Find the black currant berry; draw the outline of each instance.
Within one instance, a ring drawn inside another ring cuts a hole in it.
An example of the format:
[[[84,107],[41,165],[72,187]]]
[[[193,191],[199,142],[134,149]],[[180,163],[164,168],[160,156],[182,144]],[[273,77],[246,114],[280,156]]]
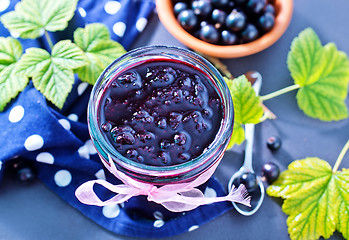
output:
[[[259,32],[255,25],[251,24],[247,24],[245,29],[242,31],[241,36],[243,41],[246,42],[250,42],[258,38],[259,34]]]
[[[201,21],[200,23],[200,27],[205,27],[203,26],[210,24],[206,21]]]
[[[217,9],[215,9],[212,11],[211,18],[214,23],[224,24],[225,22],[225,20],[227,15],[223,10]]]
[[[249,173],[243,173],[237,180],[238,184],[243,184],[246,188],[248,192],[252,192],[256,190],[258,186],[256,174],[248,172]]]
[[[211,0],[213,6],[216,7],[223,9],[225,7],[229,6],[230,0]]]
[[[200,39],[202,39],[204,41],[215,44],[216,43],[217,43],[219,39],[219,35],[217,30],[216,30],[214,26],[208,24],[208,25],[203,26],[200,30]]]
[[[233,10],[226,18],[225,22],[226,26],[232,30],[233,31],[239,31],[243,29],[245,27],[246,23],[246,17],[244,13],[236,10]]]
[[[261,172],[261,176],[266,179],[269,184],[273,183],[279,176],[280,172],[278,165],[272,162],[268,162],[262,166]]]
[[[198,21],[197,17],[194,12],[194,11],[190,9],[185,9],[187,10],[183,10],[178,14],[177,19],[181,26],[186,30],[191,30],[197,25]]]
[[[35,181],[36,177],[36,176],[33,169],[30,167],[24,167],[20,169],[19,169],[16,176],[17,176],[17,179],[24,183],[31,183]]]
[[[273,15],[270,13],[265,13],[260,17],[258,21],[258,25],[264,32],[268,32],[269,31],[273,28],[275,23],[275,19]]]
[[[15,178],[24,183],[32,183],[36,178],[36,173],[34,165],[28,160],[20,157],[14,159],[7,162],[6,169],[10,170],[8,171],[15,176]]]
[[[275,9],[273,5],[271,4],[267,4],[264,9],[264,13],[270,13],[274,15],[275,17]]]
[[[278,137],[274,136],[267,138],[267,146],[269,149],[273,151],[277,150],[281,147],[282,143],[281,139]]]
[[[175,15],[177,15],[182,11],[186,9],[187,9],[187,4],[184,2],[177,2],[174,6],[174,11]]]
[[[247,0],[235,0],[235,3],[238,4],[245,4]]]
[[[196,15],[199,15],[204,17],[208,16],[211,12],[212,10],[212,6],[210,1],[208,0],[196,0],[192,2],[192,9]]]
[[[257,14],[261,13],[261,12],[265,7],[267,3],[266,0],[249,0],[247,4],[247,7],[253,12]]]
[[[227,30],[223,30],[221,33],[221,40],[222,44],[227,45],[232,45],[237,44],[238,40],[237,35]]]
[[[233,1],[230,1],[228,4],[228,10],[230,10],[226,12],[228,12],[232,10],[234,8],[235,4]]]

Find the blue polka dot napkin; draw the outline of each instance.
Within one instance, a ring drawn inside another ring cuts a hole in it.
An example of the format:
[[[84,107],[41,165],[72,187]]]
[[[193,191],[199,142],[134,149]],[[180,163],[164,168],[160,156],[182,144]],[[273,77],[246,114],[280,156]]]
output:
[[[109,172],[104,172],[101,163],[89,137],[86,121],[86,114],[87,104],[91,89],[89,85],[76,79],[75,84],[62,110],[58,111],[51,107],[40,93],[30,83],[22,93],[8,105],[4,112],[0,112],[0,181],[5,169],[4,163],[16,157],[20,157],[33,163],[37,170],[39,179],[60,197],[83,214],[103,227],[118,234],[136,237],[166,237],[193,230],[232,208],[230,203],[218,203],[200,207],[189,212],[177,214],[173,214],[155,204],[148,204],[142,196],[132,198],[125,204],[101,207],[84,205],[75,198],[75,189],[86,181],[98,178],[105,179]],[[112,38],[119,41],[127,50],[145,28],[155,6],[154,1],[138,0],[80,0],[76,14],[65,31],[50,34],[54,42],[64,39],[71,38],[76,27],[83,27],[86,23],[99,22],[106,24],[110,30]],[[212,177],[202,189],[206,196],[220,196],[225,194],[221,185]],[[36,40],[20,39],[24,49],[32,46],[47,48],[47,44],[43,38]],[[0,0],[0,14],[13,10],[15,5],[19,1]],[[108,198],[109,193],[101,189],[96,189],[101,198]],[[0,24],[0,36],[10,36],[9,32]]]

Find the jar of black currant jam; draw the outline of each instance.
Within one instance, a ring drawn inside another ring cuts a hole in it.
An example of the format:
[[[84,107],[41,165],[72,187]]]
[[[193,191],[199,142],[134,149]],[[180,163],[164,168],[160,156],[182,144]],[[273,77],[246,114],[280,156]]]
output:
[[[117,59],[105,69],[97,81],[92,91],[88,108],[88,124],[90,135],[102,161],[110,162],[107,156],[111,157],[117,169],[133,179],[159,186],[169,184],[191,181],[220,161],[228,144],[233,129],[233,105],[229,90],[222,76],[208,61],[191,51],[176,47],[162,46],[150,46],[136,49],[129,52]]]

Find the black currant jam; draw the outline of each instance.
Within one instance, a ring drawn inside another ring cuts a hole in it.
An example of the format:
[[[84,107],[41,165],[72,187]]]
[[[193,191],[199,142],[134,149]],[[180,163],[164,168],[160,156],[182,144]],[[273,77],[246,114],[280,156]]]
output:
[[[196,67],[179,60],[157,59],[144,61],[137,65],[129,67],[122,72],[114,76],[108,83],[99,102],[99,111],[98,116],[101,131],[119,153],[135,162],[153,166],[167,166],[181,164],[197,157],[203,153],[213,141],[221,125],[222,117],[222,103],[209,77]]]

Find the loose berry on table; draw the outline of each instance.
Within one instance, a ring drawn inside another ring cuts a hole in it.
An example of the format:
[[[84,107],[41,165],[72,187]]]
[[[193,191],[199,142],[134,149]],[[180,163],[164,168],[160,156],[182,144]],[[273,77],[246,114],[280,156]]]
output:
[[[261,173],[262,178],[266,178],[264,179],[270,184],[274,182],[279,177],[280,171],[278,165],[272,162],[268,162],[262,166]]]
[[[270,150],[274,151],[279,149],[281,147],[282,143],[281,139],[279,137],[275,136],[272,136],[267,139],[267,146]]]

